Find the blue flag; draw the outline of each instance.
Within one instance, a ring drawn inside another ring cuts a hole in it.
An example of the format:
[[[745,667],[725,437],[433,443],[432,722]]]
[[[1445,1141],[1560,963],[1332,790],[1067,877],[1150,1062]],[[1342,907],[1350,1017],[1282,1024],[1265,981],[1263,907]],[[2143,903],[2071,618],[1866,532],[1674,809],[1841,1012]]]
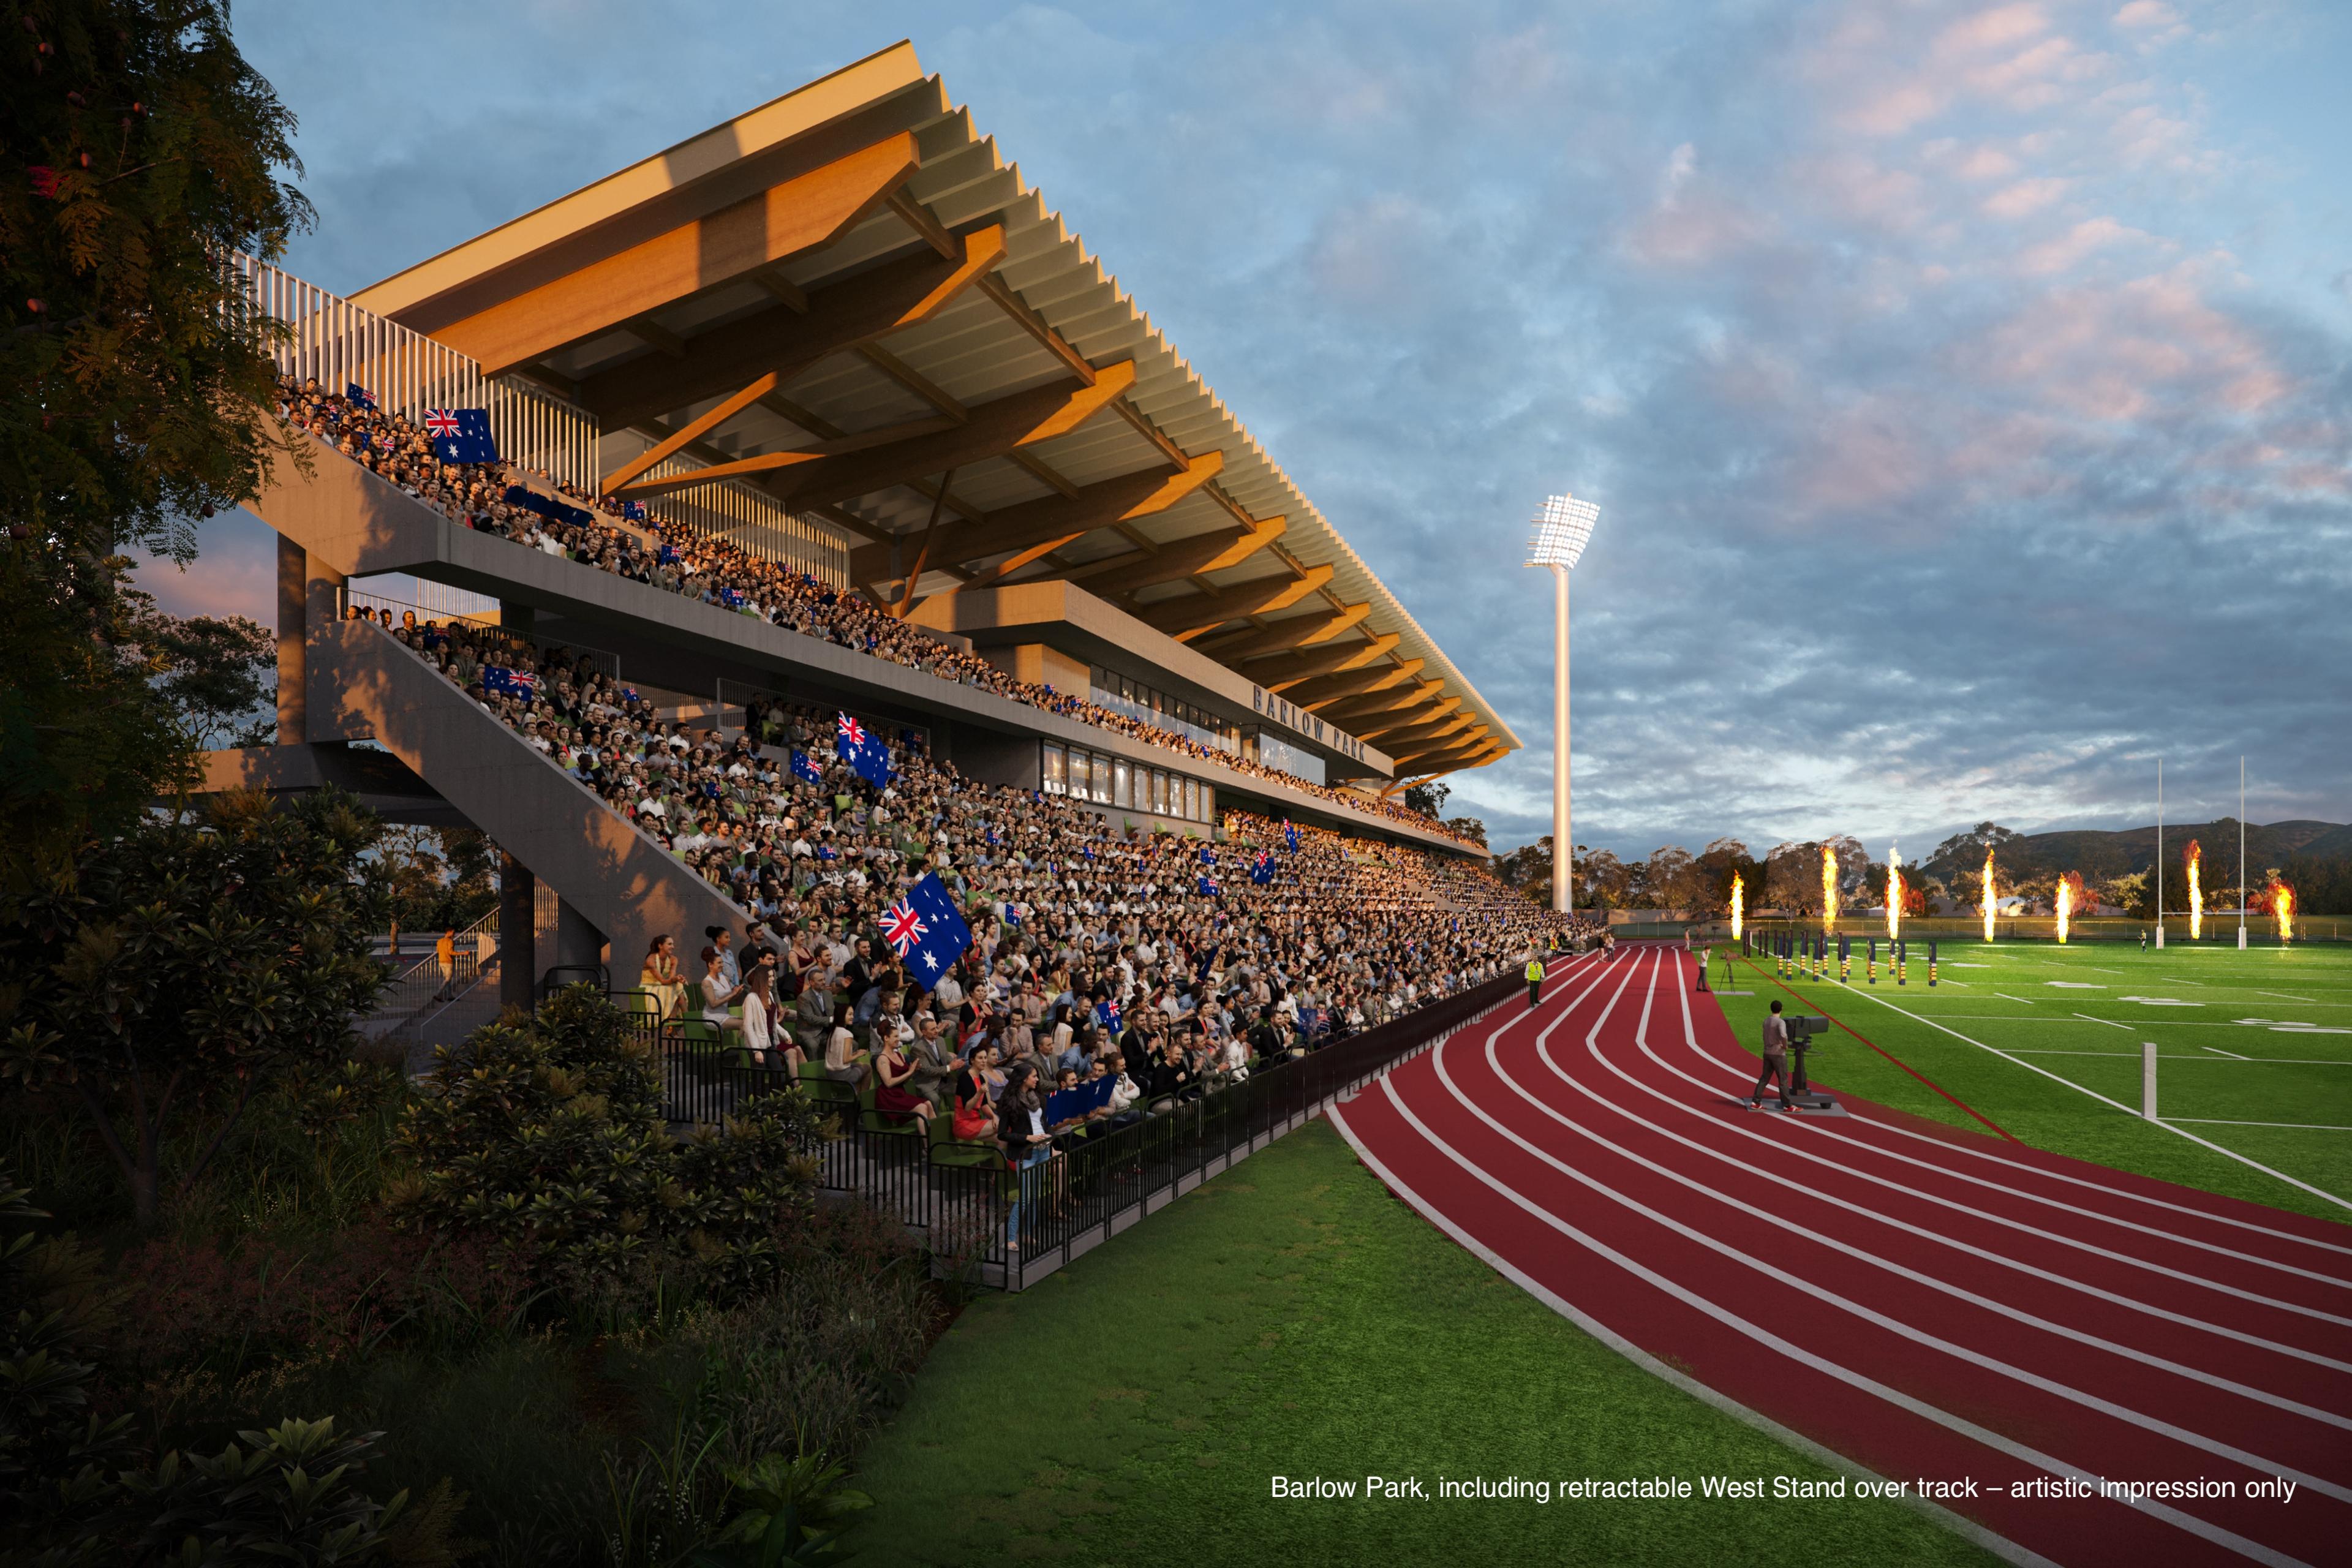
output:
[[[445,463],[467,464],[498,462],[499,456],[485,408],[427,409],[424,423],[436,456]]]
[[[507,503],[533,512],[548,519],[583,528],[593,521],[590,511],[546,496],[520,484],[507,486],[502,497]]]
[[[947,973],[971,942],[971,932],[935,873],[926,873],[883,917],[883,932],[894,952],[919,985],[927,990]]]
[[[1213,878],[1204,875],[1198,879],[1198,888],[1200,895],[1205,897],[1213,897],[1217,895],[1219,891],[1218,884]]]
[[[1115,999],[1107,997],[1097,1005],[1094,1010],[1094,1016],[1105,1028],[1115,1033],[1120,1026],[1120,1008]]]
[[[520,697],[527,700],[535,695],[535,678],[529,673],[502,667],[484,667],[482,673],[484,689],[488,693]]]
[[[1199,858],[1202,864],[1205,866],[1213,866],[1214,862],[1214,857],[1213,849],[1208,845],[1203,845],[1199,851]]]
[[[1250,873],[1252,882],[1262,886],[1270,884],[1274,880],[1275,868],[1271,851],[1261,850],[1252,863]]]
[[[1296,853],[1299,846],[1299,837],[1296,825],[1286,822],[1284,827],[1286,850]]]
[[[645,521],[648,515],[646,503],[632,500],[619,502],[619,515],[625,520],[635,521]]]
[[[352,407],[367,411],[375,411],[378,405],[375,398],[364,388],[355,383],[347,383],[346,400]]]
[[[878,788],[888,784],[892,776],[887,742],[871,734],[856,720],[845,713],[837,715],[836,752],[863,779]]]
[[[819,765],[804,753],[795,749],[791,752],[791,769],[796,777],[812,784],[821,784],[823,775]]]

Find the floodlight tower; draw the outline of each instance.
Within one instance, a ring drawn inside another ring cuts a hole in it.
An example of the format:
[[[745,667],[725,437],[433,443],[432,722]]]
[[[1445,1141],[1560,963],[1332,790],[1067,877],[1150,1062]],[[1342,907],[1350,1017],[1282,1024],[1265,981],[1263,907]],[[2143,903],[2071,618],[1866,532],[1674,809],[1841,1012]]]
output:
[[[1549,496],[1535,520],[1528,566],[1549,568],[1555,576],[1555,767],[1553,814],[1553,900],[1555,910],[1573,914],[1570,784],[1570,576],[1590,539],[1598,517],[1598,506],[1566,494]]]

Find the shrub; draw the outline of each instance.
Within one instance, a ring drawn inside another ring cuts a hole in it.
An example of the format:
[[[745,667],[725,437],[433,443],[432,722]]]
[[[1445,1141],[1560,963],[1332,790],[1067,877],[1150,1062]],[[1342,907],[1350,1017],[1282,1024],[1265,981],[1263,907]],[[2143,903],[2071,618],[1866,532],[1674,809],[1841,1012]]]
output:
[[[459,1048],[439,1052],[427,1089],[412,1102],[394,1143],[409,1166],[385,1186],[388,1206],[403,1226],[492,1238],[539,1284],[559,1285],[565,1299],[588,1312],[640,1310],[665,1290],[733,1298],[773,1279],[783,1258],[780,1241],[804,1222],[812,1205],[821,1120],[797,1088],[758,1097],[719,1129],[700,1129],[682,1145],[668,1136],[653,1048],[628,1029],[619,1011],[587,985],[562,991],[529,1020],[515,1014],[478,1032]]]

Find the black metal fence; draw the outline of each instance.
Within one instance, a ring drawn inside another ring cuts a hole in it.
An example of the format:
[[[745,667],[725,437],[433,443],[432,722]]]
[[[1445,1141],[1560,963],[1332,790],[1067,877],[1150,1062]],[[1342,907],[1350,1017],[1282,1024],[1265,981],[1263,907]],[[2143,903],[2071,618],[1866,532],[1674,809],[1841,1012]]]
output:
[[[1308,1120],[1339,1096],[1521,994],[1524,981],[1506,975],[1318,1051],[1252,1071],[1244,1080],[1063,1136],[1036,1164],[1011,1170],[993,1146],[933,1141],[915,1123],[896,1127],[863,1110],[846,1086],[795,1079],[784,1068],[762,1067],[672,1028],[661,1037],[669,1118],[682,1123],[716,1123],[750,1099],[798,1087],[836,1111],[839,1135],[821,1150],[825,1187],[857,1195],[923,1232],[939,1268],[1013,1290],[1041,1278]]]

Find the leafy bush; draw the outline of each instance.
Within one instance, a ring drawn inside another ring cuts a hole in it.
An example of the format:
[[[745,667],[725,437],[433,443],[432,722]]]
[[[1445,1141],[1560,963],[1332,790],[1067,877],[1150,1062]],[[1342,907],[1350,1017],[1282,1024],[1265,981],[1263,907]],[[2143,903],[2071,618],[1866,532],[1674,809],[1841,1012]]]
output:
[[[200,821],[147,816],[23,899],[0,901],[0,1079],[72,1098],[119,1170],[141,1227],[152,1227],[170,1192],[185,1192],[215,1159],[248,1108],[294,1075],[328,1072],[348,1056],[353,1016],[364,1016],[384,978],[364,943],[383,908],[382,877],[361,855],[381,830],[375,818],[336,792],[323,791],[280,808],[253,793],[215,796]]]
[[[455,1232],[494,1239],[536,1283],[560,1285],[564,1299],[584,1312],[628,1316],[667,1292],[732,1299],[773,1280],[783,1260],[781,1241],[807,1221],[818,1170],[813,1152],[822,1133],[819,1116],[798,1089],[761,1096],[719,1129],[701,1128],[682,1145],[667,1134],[655,1053],[606,999],[586,985],[561,991],[527,1021],[515,1014],[478,1032],[459,1049],[440,1051],[429,1083],[410,1107],[395,1142],[409,1167],[385,1185],[387,1205],[401,1224],[417,1230]]]

